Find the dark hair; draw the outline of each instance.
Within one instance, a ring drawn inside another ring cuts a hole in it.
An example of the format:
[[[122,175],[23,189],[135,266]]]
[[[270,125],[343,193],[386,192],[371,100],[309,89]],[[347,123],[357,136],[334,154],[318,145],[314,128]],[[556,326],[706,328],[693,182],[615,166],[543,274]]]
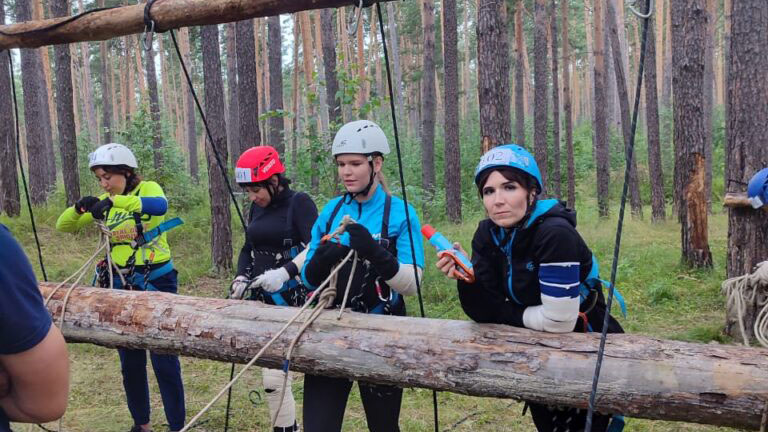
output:
[[[135,169],[126,165],[99,165],[91,167],[91,171],[95,171],[98,167],[110,174],[118,174],[126,177],[126,184],[124,194],[128,193],[135,189],[142,180],[141,176],[136,173]]]
[[[255,187],[266,188],[270,183],[271,177],[267,179],[259,182],[243,183],[238,183],[242,188],[251,187]],[[278,187],[280,186],[285,187],[289,186],[292,181],[281,173],[276,174],[278,181]]]
[[[497,171],[507,180],[516,182],[528,192],[535,191],[537,190],[537,182],[535,178],[527,173],[519,169],[510,167],[497,167],[495,168],[489,169],[483,172],[478,179],[477,184],[478,192],[482,198],[482,190],[485,184],[492,173]]]

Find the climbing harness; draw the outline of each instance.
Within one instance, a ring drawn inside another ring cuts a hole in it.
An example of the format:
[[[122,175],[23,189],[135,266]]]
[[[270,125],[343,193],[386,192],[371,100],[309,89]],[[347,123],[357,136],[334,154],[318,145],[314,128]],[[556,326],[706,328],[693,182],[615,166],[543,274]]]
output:
[[[634,104],[632,115],[630,138],[626,151],[626,160],[624,180],[613,257],[610,281],[608,287],[608,295],[595,368],[589,399],[587,416],[585,428],[585,432],[591,432],[598,384],[604,354],[611,308],[614,296],[616,292],[615,285],[621,241],[630,176],[630,168],[632,163],[637,123],[645,60],[648,30],[653,4],[652,0],[646,0],[648,7],[645,14],[637,14],[643,21],[643,28]],[[616,432],[622,430],[617,426]],[[633,9],[633,14],[637,12]]]
[[[731,278],[724,281],[721,286],[722,292],[726,295],[728,308],[735,308],[737,312],[737,320],[744,345],[749,346],[745,322],[745,316],[748,305],[755,305],[759,310],[753,327],[753,331],[758,342],[768,349],[768,261],[763,261],[757,265],[753,273]]]
[[[344,265],[357,254],[353,249],[349,252],[331,272],[327,278],[322,282],[315,292],[299,310],[257,353],[225,387],[196,415],[186,425],[180,432],[185,432],[191,429],[197,420],[215,404],[242,376],[291,325],[298,320],[311,305],[315,304],[315,308],[311,312],[294,338],[289,349],[282,370],[288,370],[290,363],[290,357],[293,347],[303,333],[326,308],[332,307],[336,294],[335,280],[338,273]],[[274,426],[277,414],[272,421]],[[282,390],[285,391],[285,385]]]

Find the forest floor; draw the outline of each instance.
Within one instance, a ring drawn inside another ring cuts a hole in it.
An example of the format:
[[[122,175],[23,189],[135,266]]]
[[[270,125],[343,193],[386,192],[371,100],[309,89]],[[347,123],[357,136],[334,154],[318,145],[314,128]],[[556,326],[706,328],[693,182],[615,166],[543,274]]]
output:
[[[725,258],[727,218],[715,203],[715,214],[710,217],[709,233],[715,268],[709,271],[693,271],[680,266],[680,226],[672,220],[659,224],[651,224],[648,206],[643,220],[627,217],[618,269],[618,286],[625,298],[629,311],[628,318],[619,318],[626,331],[654,337],[708,343],[733,343],[723,335],[724,299],[720,292],[720,284],[725,275]],[[86,344],[71,344],[70,349],[72,381],[69,408],[63,421],[65,431],[127,431],[132,424],[124,399],[117,355],[114,350]],[[210,271],[209,218],[207,207],[180,214],[186,224],[168,235],[179,274],[181,294],[220,298],[225,296],[230,276],[217,276]],[[524,405],[515,401],[439,393],[440,431],[534,431],[530,415],[520,416]],[[63,280],[88,258],[96,246],[96,231],[89,230],[73,236],[56,232],[54,226],[60,208],[40,208],[36,215],[49,280]],[[230,431],[269,431],[269,413],[264,401],[260,369],[255,368],[236,384],[232,399]],[[181,358],[189,419],[196,413],[228,382],[230,364],[191,358]],[[604,279],[609,277],[618,209],[613,207],[610,219],[599,219],[592,204],[588,202],[579,211],[579,230],[600,261]],[[427,317],[467,320],[459,305],[454,285],[439,275],[434,265],[435,255],[427,248],[427,267],[423,289]],[[423,389],[405,389],[400,422],[402,431],[433,431],[432,391]],[[627,431],[714,431],[731,429],[681,423],[628,419]],[[21,242],[40,276],[32,232],[26,215],[16,219],[0,218]],[[430,221],[451,240],[460,242],[468,249],[478,218],[474,217],[459,225]],[[355,386],[347,407],[344,431],[367,430],[358,391]],[[225,401],[221,400],[193,431],[222,431],[224,423]],[[149,367],[153,423],[155,431],[167,431],[160,396]],[[303,376],[297,374],[293,388],[294,396],[300,406],[303,396]],[[418,315],[416,298],[409,300],[409,314]],[[32,426],[15,426],[17,431],[40,430]],[[239,228],[233,225],[236,240],[240,241]],[[48,429],[57,429],[57,424],[50,423]]]

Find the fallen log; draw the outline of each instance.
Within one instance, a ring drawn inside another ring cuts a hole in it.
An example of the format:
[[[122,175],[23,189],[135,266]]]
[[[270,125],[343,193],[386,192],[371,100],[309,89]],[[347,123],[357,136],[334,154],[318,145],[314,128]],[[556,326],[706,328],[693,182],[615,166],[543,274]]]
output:
[[[295,350],[291,370],[406,387],[420,387],[477,396],[519,399],[582,408],[587,404],[600,334],[549,334],[499,325],[488,325],[462,321],[383,316],[348,313],[339,321],[334,313],[325,313],[308,329]],[[768,350],[735,346],[707,345],[662,340],[632,335],[610,335],[607,342],[597,401],[598,411],[652,419],[672,420],[753,429],[758,429],[768,396]],[[72,292],[66,307],[63,332],[69,342],[86,342],[103,346],[147,349],[220,361],[245,363],[294,315],[297,309],[268,306],[257,302],[190,297],[154,292],[135,292],[79,287]],[[280,367],[284,353],[300,325],[294,325],[256,363],[261,366]],[[57,291],[48,306],[56,321],[61,313],[65,289]],[[40,288],[46,297],[56,285],[43,283]]]
[[[98,41],[145,31],[144,16],[145,3],[135,5],[125,6],[91,13],[57,28],[47,31],[39,30],[70,19],[69,17],[24,22],[0,27],[0,51],[11,48],[35,48],[46,45],[88,41]],[[313,9],[330,8],[360,4],[353,0],[295,0],[285,1],[261,0],[156,0],[151,9],[151,15],[156,24],[156,29],[165,31],[170,29],[198,25],[210,25]]]

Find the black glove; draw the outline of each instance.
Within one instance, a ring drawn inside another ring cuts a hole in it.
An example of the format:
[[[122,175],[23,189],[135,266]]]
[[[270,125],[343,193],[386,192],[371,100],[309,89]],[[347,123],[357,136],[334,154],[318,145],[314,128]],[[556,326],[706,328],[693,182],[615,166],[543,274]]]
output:
[[[92,196],[85,196],[76,202],[74,206],[75,210],[78,214],[83,214],[90,211],[91,207],[95,204],[99,202],[99,198]]]
[[[94,218],[98,220],[104,220],[108,214],[110,209],[113,204],[110,198],[107,197],[93,205],[90,209],[90,211]]]
[[[310,284],[317,287],[326,279],[335,265],[349,253],[350,249],[349,247],[332,242],[328,242],[319,246],[310,260],[306,263],[305,276]]]
[[[357,223],[347,225],[345,231],[350,235],[350,247],[358,252],[360,257],[369,261],[384,280],[388,280],[395,276],[400,267],[397,258],[379,244],[371,235],[367,228]]]

